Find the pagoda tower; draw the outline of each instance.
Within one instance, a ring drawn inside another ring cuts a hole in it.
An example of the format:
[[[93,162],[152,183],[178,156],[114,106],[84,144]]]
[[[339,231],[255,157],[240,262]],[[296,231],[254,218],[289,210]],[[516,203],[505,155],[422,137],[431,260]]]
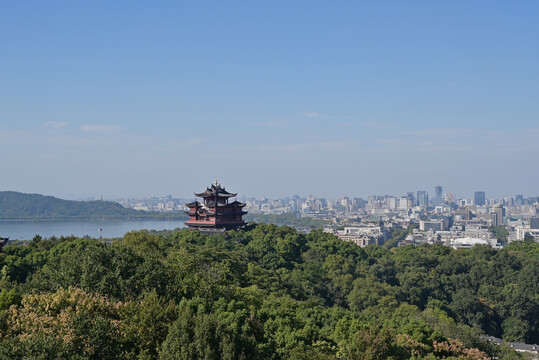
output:
[[[247,205],[236,200],[229,203],[229,199],[237,196],[237,193],[229,193],[217,181],[201,193],[195,193],[195,196],[203,199],[203,202],[196,201],[185,204],[190,210],[185,212],[190,218],[184,223],[192,230],[197,230],[211,232],[218,232],[233,229],[237,229],[245,226],[245,222],[242,218],[247,212],[243,211],[243,207]]]

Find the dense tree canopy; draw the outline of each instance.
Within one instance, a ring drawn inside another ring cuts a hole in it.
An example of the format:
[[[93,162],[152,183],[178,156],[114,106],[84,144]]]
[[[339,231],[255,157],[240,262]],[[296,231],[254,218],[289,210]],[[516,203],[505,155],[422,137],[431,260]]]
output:
[[[46,240],[37,237],[26,246],[7,246],[0,255],[0,358],[19,359],[416,359],[484,359],[498,357],[518,359],[520,355],[482,340],[478,334],[485,333],[513,341],[534,342],[539,338],[539,245],[532,242],[513,243],[498,252],[482,245],[469,250],[454,250],[441,246],[411,246],[389,250],[378,246],[361,248],[320,231],[302,235],[290,227],[260,224],[244,230],[209,236],[187,230],[162,233],[132,232],[109,244],[89,239],[65,238]]]

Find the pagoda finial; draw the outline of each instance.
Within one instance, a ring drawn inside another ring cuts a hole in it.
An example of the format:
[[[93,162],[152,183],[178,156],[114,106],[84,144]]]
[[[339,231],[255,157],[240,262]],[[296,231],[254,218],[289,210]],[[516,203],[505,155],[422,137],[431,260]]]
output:
[[[217,180],[216,178],[214,185],[215,183],[215,186],[218,186],[219,185]]]

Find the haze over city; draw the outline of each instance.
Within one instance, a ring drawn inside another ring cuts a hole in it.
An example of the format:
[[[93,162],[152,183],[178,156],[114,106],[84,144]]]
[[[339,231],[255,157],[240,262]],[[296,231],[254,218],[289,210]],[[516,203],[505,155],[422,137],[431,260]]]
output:
[[[471,197],[476,190],[486,191],[488,198],[519,194],[537,196],[539,136],[539,37],[539,3],[531,1],[496,3],[486,1],[438,3],[424,1],[359,4],[355,2],[326,3],[321,1],[256,3],[240,2],[184,2],[136,3],[126,2],[26,2],[2,2],[0,14],[0,154],[1,189],[46,194],[64,198],[145,196],[170,194],[188,198],[217,179],[230,190],[246,196],[278,198],[294,194],[336,198],[343,195],[398,194],[420,190],[432,192],[437,183],[460,197]]]

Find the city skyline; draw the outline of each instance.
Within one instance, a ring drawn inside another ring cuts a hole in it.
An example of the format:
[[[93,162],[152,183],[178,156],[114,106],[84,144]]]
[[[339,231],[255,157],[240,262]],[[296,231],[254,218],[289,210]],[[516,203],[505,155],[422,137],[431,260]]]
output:
[[[297,197],[304,199],[311,197],[321,199],[336,200],[346,198],[354,199],[354,198],[366,200],[371,197],[392,197],[397,199],[406,197],[412,194],[415,202],[421,201],[423,205],[429,204],[430,205],[445,201],[445,197],[452,195],[455,200],[472,200],[476,205],[476,193],[484,193],[485,200],[491,200],[512,199],[516,201],[529,198],[534,199],[539,198],[537,195],[508,194],[501,196],[488,196],[487,192],[479,191],[474,191],[471,196],[466,196],[459,194],[455,194],[450,191],[443,193],[441,198],[436,198],[434,194],[426,190],[416,190],[418,191],[399,194],[387,192],[379,194],[369,194],[365,195],[349,194],[345,194],[335,197],[326,197],[315,194],[285,194],[281,196],[272,198],[263,196],[261,197],[247,195],[238,193],[237,198],[246,199],[267,199],[272,200],[287,199]],[[119,197],[111,199],[104,199],[115,201],[131,199],[131,200],[140,199],[163,199],[170,198],[175,199],[190,200],[196,198],[195,193],[190,196],[180,196],[169,194],[154,195],[130,197]],[[100,200],[94,196],[87,198],[82,198],[76,199],[85,201],[90,200]],[[485,203],[480,204],[485,206]]]
[[[0,17],[0,39],[3,48],[0,96],[0,189],[51,195],[68,199],[102,196],[107,199],[168,194],[185,198],[217,179],[228,188],[245,196],[276,198],[298,194],[332,198],[425,190],[433,200],[435,185],[442,184],[444,193],[473,198],[475,191],[485,191],[489,198],[517,195],[536,196],[539,167],[534,166],[539,149],[538,69],[539,49],[537,42],[539,4],[530,0],[514,4],[457,1],[447,5],[422,1],[373,4],[311,2],[291,4],[279,1],[265,4],[163,2],[158,6],[125,2],[81,4],[64,1],[49,3],[32,1],[4,4]]]

